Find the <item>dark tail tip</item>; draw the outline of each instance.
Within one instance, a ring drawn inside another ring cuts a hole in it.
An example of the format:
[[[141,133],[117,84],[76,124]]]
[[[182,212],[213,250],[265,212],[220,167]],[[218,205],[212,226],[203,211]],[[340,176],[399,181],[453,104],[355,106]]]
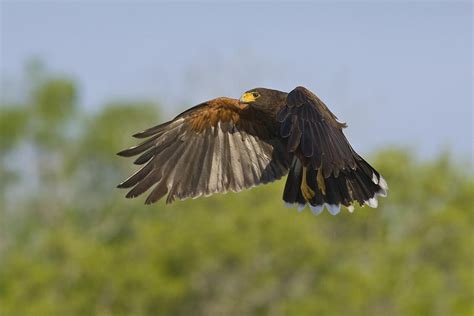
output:
[[[354,204],[357,203],[361,206],[367,205],[375,209],[378,205],[377,196],[387,197],[388,185],[384,178],[364,160],[359,160],[355,169],[346,169],[340,170],[336,177],[333,173],[327,178],[318,179],[317,170],[307,168],[306,181],[309,187],[316,193],[310,201],[306,201],[301,192],[302,174],[302,165],[296,157],[292,164],[286,183],[283,198],[287,206],[297,206],[299,210],[302,210],[306,204],[309,204],[311,211],[316,215],[321,213],[325,206],[332,215],[339,213],[341,206],[346,206],[351,213],[354,209]]]

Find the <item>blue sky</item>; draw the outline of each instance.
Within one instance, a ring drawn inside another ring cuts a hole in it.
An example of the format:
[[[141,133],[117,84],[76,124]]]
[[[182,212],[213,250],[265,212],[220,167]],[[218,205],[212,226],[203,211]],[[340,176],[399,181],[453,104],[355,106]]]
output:
[[[184,108],[220,95],[237,97],[244,91],[257,85],[288,91],[298,85],[304,85],[320,96],[340,119],[349,123],[346,133],[357,150],[369,152],[388,144],[409,145],[426,158],[446,147],[465,157],[472,153],[473,87],[472,40],[472,6],[471,2],[457,3],[421,2],[377,3],[373,2],[349,3],[234,3],[230,4],[200,3],[161,4],[150,2],[94,2],[82,1],[73,3],[50,2],[1,2],[1,46],[0,71],[2,83],[20,77],[26,61],[34,57],[41,58],[52,70],[73,75],[81,87],[81,105],[92,112],[108,101],[116,99],[151,99],[162,103],[167,119]]]

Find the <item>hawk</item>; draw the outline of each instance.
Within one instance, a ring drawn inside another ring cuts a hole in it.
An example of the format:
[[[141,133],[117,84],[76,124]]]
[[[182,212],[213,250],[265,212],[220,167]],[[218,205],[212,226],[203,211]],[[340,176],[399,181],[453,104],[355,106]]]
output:
[[[275,181],[288,174],[282,200],[289,206],[295,206],[301,211],[307,204],[315,215],[321,213],[325,206],[332,215],[339,213],[342,204],[352,213],[355,203],[377,208],[377,195],[386,196],[388,188],[385,179],[354,150],[343,133],[346,124],[341,122],[315,94],[303,87],[297,87],[289,93],[265,88],[257,88],[247,91],[238,99],[220,97],[199,104],[181,113],[172,120],[132,135],[144,141],[117,154],[125,157],[138,156],[134,162],[142,167],[117,187],[131,189],[125,197],[134,198],[151,189],[145,203],[151,204],[166,196],[166,203],[171,203],[177,199],[181,200],[231,191],[236,192]]]

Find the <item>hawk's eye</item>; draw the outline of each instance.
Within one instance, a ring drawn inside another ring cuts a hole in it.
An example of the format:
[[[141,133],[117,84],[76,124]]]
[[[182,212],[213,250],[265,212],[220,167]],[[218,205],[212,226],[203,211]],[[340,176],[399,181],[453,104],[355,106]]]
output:
[[[260,96],[258,92],[253,92],[252,95],[255,99],[256,98]]]

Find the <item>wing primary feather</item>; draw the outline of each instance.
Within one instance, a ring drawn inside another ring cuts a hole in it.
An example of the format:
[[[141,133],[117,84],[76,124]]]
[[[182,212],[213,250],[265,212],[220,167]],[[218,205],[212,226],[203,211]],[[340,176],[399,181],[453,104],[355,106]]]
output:
[[[154,146],[155,142],[155,141],[158,137],[159,136],[155,136],[137,145],[121,151],[116,154],[123,157],[131,157],[143,152],[148,149]]]
[[[167,193],[173,188],[175,182],[174,182],[177,170],[176,167],[176,161],[179,161],[179,158],[182,157],[183,152],[186,150],[186,146],[179,144],[173,152],[166,159],[161,166],[162,173],[161,171],[162,176],[157,182],[156,186],[149,195],[146,200],[145,204],[150,204],[155,202],[162,197]],[[168,197],[166,203],[169,204],[174,200],[174,196],[168,193]],[[171,198],[171,202],[169,201]]]
[[[289,109],[287,107],[283,107],[278,113],[277,116],[277,121],[281,123],[285,121],[286,120],[290,113]]]
[[[259,176],[258,181],[262,183],[267,183],[271,177],[269,168],[271,168],[270,163],[271,159],[265,151],[266,144],[254,138],[253,140],[252,138],[253,148],[254,148],[257,159],[256,163],[260,172]]]
[[[169,125],[174,123],[180,120],[182,121],[182,119],[176,120],[175,118],[175,120],[163,123],[145,130],[134,134],[132,136],[136,138],[145,138],[158,133],[160,132]]]
[[[230,152],[230,148],[228,134],[221,131],[219,131],[219,138],[221,142],[222,146],[222,167],[221,165],[222,170],[222,174],[223,176],[222,181],[223,185],[228,187],[227,188],[230,190],[235,190],[235,188],[231,187],[234,185],[234,181],[232,176],[232,172],[230,159],[231,155]]]
[[[260,180],[261,174],[258,172],[260,169],[255,147],[253,144],[254,137],[252,136],[248,136],[244,142],[247,149],[248,147],[249,162],[251,171],[255,182],[258,183]]]
[[[150,161],[150,162],[138,170],[132,175],[124,181],[117,186],[119,188],[129,188],[133,186],[150,173],[153,169],[153,161]]]
[[[135,186],[125,197],[130,198],[135,197],[140,195],[146,191],[156,183],[162,180],[162,178],[167,176],[167,172],[166,168],[168,164],[173,158],[175,156],[180,152],[182,146],[170,146],[164,151],[153,161],[154,169]]]
[[[212,153],[210,159],[209,164],[208,195],[213,193],[218,192],[218,188],[220,175],[220,162],[222,154],[220,148],[220,139],[214,136],[211,130],[210,137],[210,141],[208,149]]]
[[[200,165],[199,167],[199,171],[196,172],[197,175],[195,191],[198,195],[207,195],[207,182],[209,178],[209,173],[210,171],[208,166],[206,165],[208,161],[209,157],[209,139],[207,139],[208,134],[205,132],[201,138],[201,154],[199,155],[200,159],[198,160]]]
[[[287,117],[282,124],[280,133],[283,138],[285,138],[289,136],[290,135],[293,128],[293,117]]]
[[[168,188],[165,184],[164,182],[160,182],[147,197],[145,201],[145,204],[149,205],[157,201],[163,197],[168,193]],[[170,202],[167,201],[168,205]]]
[[[195,165],[187,175],[188,179],[188,188],[189,196],[196,197],[201,196],[203,192],[199,192],[198,185],[202,170],[201,165],[204,158],[206,154],[206,150],[203,146],[204,138],[200,137],[196,137],[195,141],[196,145],[196,150],[193,156],[193,162]]]
[[[152,147],[146,152],[137,158],[134,163],[139,165],[144,163],[150,159],[153,156],[157,154],[165,149],[171,145],[174,145],[177,140],[179,135],[183,133],[184,126],[180,126],[170,127],[170,129],[162,131],[162,133],[153,136],[151,139],[153,139]],[[144,151],[146,150],[141,150]]]
[[[170,191],[170,195],[174,194],[178,198],[182,199],[186,198],[189,191],[189,180],[187,180],[190,174],[193,174],[193,169],[196,168],[196,164],[194,160],[196,152],[197,146],[199,143],[197,140],[198,136],[196,134],[194,137],[190,137],[190,141],[187,145],[185,150],[181,156],[178,162],[174,167],[180,174],[175,174],[175,178],[173,182],[173,186]]]
[[[302,137],[302,141],[301,139],[302,145],[302,150],[303,154],[307,157],[312,157],[313,155],[313,143],[312,138],[314,138],[314,136],[312,133],[311,123],[307,120],[304,120],[303,124]]]
[[[295,152],[298,147],[300,142],[301,136],[301,131],[297,123],[295,122],[293,124],[293,126],[292,131],[289,137],[288,142],[288,151],[291,152]],[[294,120],[292,121],[296,121],[297,120]]]
[[[200,162],[201,166],[200,167],[201,170],[197,185],[197,188],[201,194],[207,196],[209,195],[208,186],[210,174],[213,170],[210,170],[210,164],[212,160],[212,153],[210,149],[210,142],[208,130],[207,130],[202,134],[203,142],[203,146],[202,144],[204,158]]]
[[[240,160],[241,158],[239,150],[234,138],[232,135],[228,135],[229,145],[229,149],[230,157],[229,157],[231,164],[232,177],[234,182],[234,191],[237,192],[241,190],[244,186],[244,177],[242,167]]]
[[[138,196],[142,194],[146,191],[158,181],[162,178],[161,170],[155,169],[139,182],[138,183],[135,187],[127,193],[126,197],[129,198],[133,198]]]
[[[244,140],[243,141],[244,135],[239,131],[233,134],[233,135],[236,146],[237,146],[240,159],[239,160],[241,166],[243,178],[243,187],[250,187],[254,183],[255,183],[251,166],[250,157],[248,153],[248,149],[245,145]]]

